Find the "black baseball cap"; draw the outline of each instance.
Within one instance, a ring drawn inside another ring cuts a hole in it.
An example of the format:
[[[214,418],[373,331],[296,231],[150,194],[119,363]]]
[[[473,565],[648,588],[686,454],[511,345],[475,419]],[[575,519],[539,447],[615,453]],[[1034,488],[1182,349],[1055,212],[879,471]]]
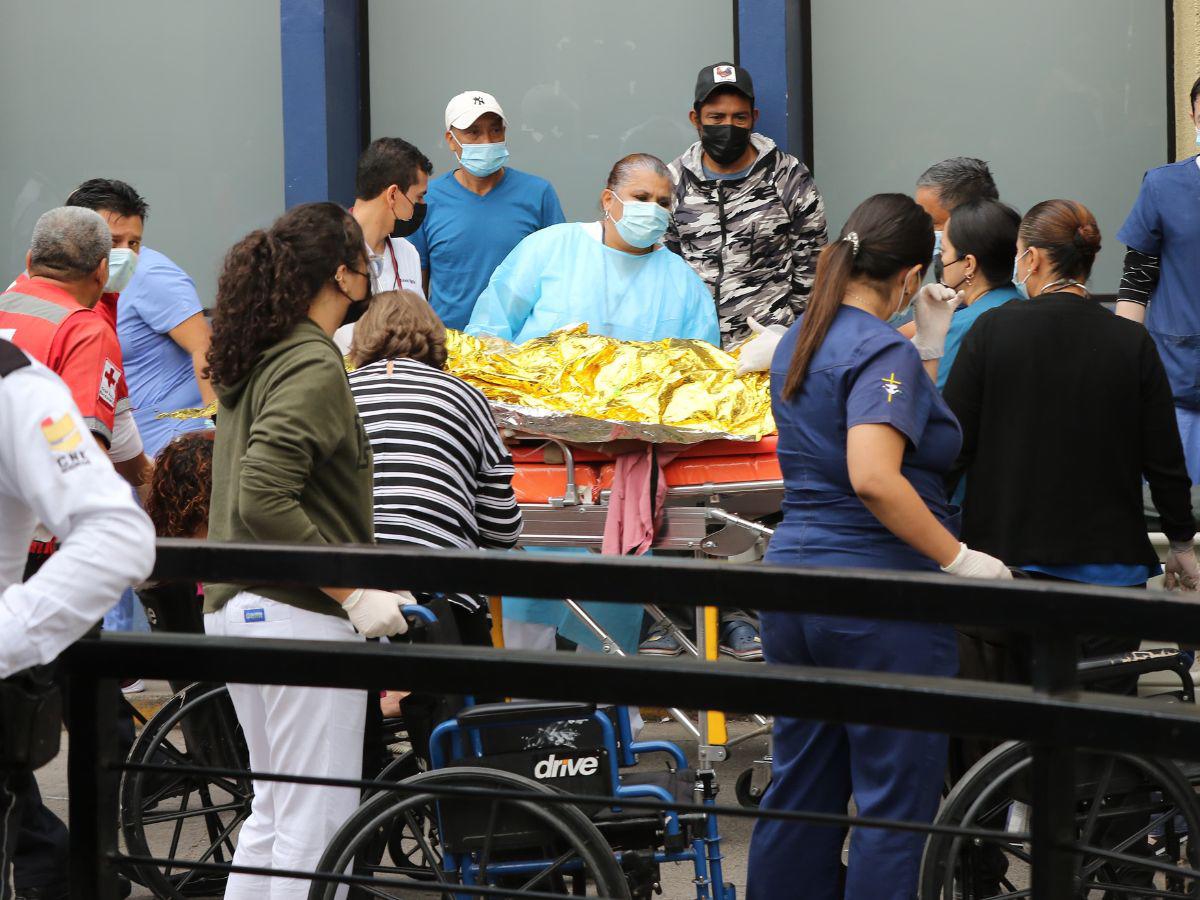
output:
[[[727,62],[720,62],[701,69],[697,78],[694,104],[700,105],[718,88],[729,86],[742,93],[754,103],[754,88],[750,74],[744,69]]]

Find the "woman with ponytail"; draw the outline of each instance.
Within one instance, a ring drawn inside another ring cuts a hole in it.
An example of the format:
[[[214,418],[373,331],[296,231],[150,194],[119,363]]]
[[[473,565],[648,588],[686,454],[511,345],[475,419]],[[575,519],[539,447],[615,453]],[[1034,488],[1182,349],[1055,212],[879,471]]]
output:
[[[935,245],[931,219],[909,196],[886,193],[869,198],[852,213],[839,238],[822,252],[807,310],[780,341],[771,366],[771,388],[786,494],[782,518],[766,557],[767,564],[944,572],[971,577],[1010,578],[1002,562],[958,543],[956,509],[947,500],[943,478],[959,453],[960,428],[933,383],[958,295],[937,283],[918,290]],[[947,757],[946,736],[868,726],[775,719],[773,781],[762,802],[765,808],[844,814],[852,795],[861,816],[930,822],[936,810]],[[752,900],[794,896],[800,883],[808,900],[908,900],[915,895],[923,835],[882,829],[855,830],[844,891],[840,884],[843,829],[791,821],[759,820],[750,847],[748,897]],[[950,676],[958,669],[953,627],[774,612],[762,614],[763,651],[768,662]],[[917,328],[911,342],[886,323],[909,306],[914,297]]]
[[[371,291],[362,233],[355,220],[334,203],[311,203],[292,208],[268,229],[252,232],[229,251],[220,279],[208,371],[219,398],[213,454],[209,538],[220,542],[373,543],[371,450],[348,385],[341,355],[331,338],[336,329],[366,305]],[[229,692],[246,739],[252,770],[354,780],[361,776],[366,691],[230,683]],[[266,639],[289,638],[350,641],[405,631],[400,605],[413,602],[411,595],[361,589],[208,584],[205,590],[205,629],[208,634]],[[282,870],[312,870],[333,833],[359,804],[357,789],[255,781],[252,811],[240,833],[234,860],[236,865]],[[308,896],[307,882],[234,873],[228,879],[225,900],[299,900]]]

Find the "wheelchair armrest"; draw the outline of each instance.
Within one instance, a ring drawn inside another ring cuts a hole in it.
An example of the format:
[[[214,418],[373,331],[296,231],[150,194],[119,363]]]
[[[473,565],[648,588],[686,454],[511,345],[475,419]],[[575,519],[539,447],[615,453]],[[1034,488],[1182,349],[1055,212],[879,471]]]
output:
[[[544,720],[585,718],[594,714],[596,707],[594,703],[521,700],[477,705],[462,710],[454,717],[462,727],[479,727]]]
[[[1104,657],[1085,659],[1079,662],[1077,670],[1080,684],[1086,684],[1111,677],[1115,674],[1141,674],[1158,671],[1175,671],[1184,674],[1188,668],[1187,660],[1179,650],[1171,648],[1161,648],[1150,650],[1139,650]]]

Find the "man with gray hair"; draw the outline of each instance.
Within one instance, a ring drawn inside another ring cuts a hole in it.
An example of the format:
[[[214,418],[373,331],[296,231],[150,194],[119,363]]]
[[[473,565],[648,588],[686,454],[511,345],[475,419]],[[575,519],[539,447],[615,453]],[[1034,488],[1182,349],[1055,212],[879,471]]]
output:
[[[0,294],[0,338],[6,338],[65,380],[89,430],[108,451],[111,459],[127,480],[138,482],[142,467],[142,446],[132,421],[119,344],[112,328],[94,309],[106,286],[112,240],[108,224],[93,210],[67,206],[50,210],[37,221],[26,258],[26,270],[5,293]]]
[[[954,157],[935,163],[918,177],[914,198],[932,218],[935,236],[932,271],[935,279],[941,280],[941,240],[942,232],[953,210],[964,203],[979,199],[999,200],[999,193],[986,161],[970,157]]]

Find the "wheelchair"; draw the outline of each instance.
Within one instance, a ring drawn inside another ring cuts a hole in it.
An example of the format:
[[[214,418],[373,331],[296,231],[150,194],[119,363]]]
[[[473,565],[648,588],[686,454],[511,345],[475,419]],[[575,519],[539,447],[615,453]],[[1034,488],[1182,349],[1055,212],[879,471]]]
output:
[[[621,801],[636,798],[714,806],[717,789],[711,773],[691,771],[680,748],[667,741],[634,741],[627,708],[581,703],[517,701],[470,706],[434,729],[429,750],[430,771],[402,780],[403,791],[382,791],[367,800],[335,835],[318,866],[318,872],[351,875],[367,896],[405,896],[403,886],[419,880],[446,899],[473,896],[454,888],[483,885],[513,891],[513,897],[533,892],[643,900],[661,892],[661,867],[667,863],[691,864],[696,900],[736,900],[735,887],[723,881],[719,830],[715,814],[668,810],[622,809]],[[313,882],[309,900],[334,900],[339,889],[334,882]],[[579,802],[539,803],[526,795],[581,795]],[[665,769],[652,769],[638,758],[659,753],[668,760]]]
[[[119,789],[119,829],[128,855],[170,860],[161,864],[126,864],[124,874],[163,900],[219,896],[224,892],[226,875],[189,868],[189,863],[232,864],[238,830],[250,813],[254,787],[248,777],[169,772],[170,766],[245,771],[250,768],[248,750],[225,684],[170,682],[174,695],[145,723],[128,756],[129,763],[169,767],[167,771],[125,771]],[[138,592],[153,631],[203,633],[202,612],[194,584],[155,584]],[[421,771],[411,749],[407,748],[405,723],[400,719],[383,719],[381,736],[385,758],[380,780],[400,780]],[[420,606],[405,610],[409,620],[428,627],[433,615]],[[198,821],[204,826],[200,837],[193,823]]]
[[[1197,801],[1200,766],[1165,759],[1081,749],[1076,752],[1076,835],[1082,850],[1076,855],[1075,897],[1120,900],[1148,897],[1200,898],[1200,880],[1169,870],[1170,865],[1200,868],[1200,850],[1192,836],[1200,835],[1200,805]],[[1029,897],[1031,850],[1026,840],[1031,812],[1030,780],[1032,752],[1028,742],[1005,742],[984,755],[949,789],[934,824],[1008,832],[1011,838],[991,840],[933,833],[926,842],[919,882],[920,900],[974,900]],[[1078,678],[1083,687],[1104,679],[1161,671],[1175,672],[1182,683],[1179,689],[1146,698],[1147,702],[1196,702],[1188,658],[1176,650],[1164,648],[1080,661]]]

